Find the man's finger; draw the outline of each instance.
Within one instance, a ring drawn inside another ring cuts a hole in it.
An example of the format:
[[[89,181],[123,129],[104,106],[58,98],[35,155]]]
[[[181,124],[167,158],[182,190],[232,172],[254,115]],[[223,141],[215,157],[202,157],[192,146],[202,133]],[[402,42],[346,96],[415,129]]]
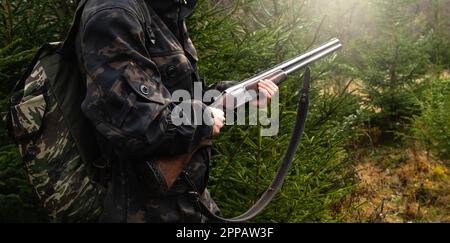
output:
[[[260,83],[264,85],[274,93],[278,92],[278,88],[279,90],[278,86],[271,81],[269,80],[264,80]]]
[[[266,89],[262,88],[259,89],[260,93],[260,99],[258,100],[262,101],[262,100],[266,101],[266,102],[272,98],[272,96]]]
[[[273,82],[269,80],[265,80],[265,84],[266,84],[270,87],[271,87],[273,91],[277,92],[279,89],[279,87]]]
[[[274,95],[275,91],[270,87],[267,84],[263,83],[258,84],[260,85],[260,90],[264,90],[265,92],[269,94],[268,98],[269,97],[270,98]]]

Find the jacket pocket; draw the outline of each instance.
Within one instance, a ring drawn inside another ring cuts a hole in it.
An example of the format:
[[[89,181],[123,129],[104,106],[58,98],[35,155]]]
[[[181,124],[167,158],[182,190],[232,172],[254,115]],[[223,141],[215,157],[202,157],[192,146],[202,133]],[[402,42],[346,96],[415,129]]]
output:
[[[171,102],[170,94],[164,86],[159,82],[152,77],[159,75],[155,74],[151,74],[152,70],[143,70],[139,65],[134,62],[130,62],[126,68],[125,73],[125,79],[134,92],[141,98],[148,102],[152,102],[157,103],[161,105],[166,105]]]
[[[156,63],[161,76],[162,81],[169,91],[172,93],[178,90],[183,90],[192,91],[193,82],[192,79],[192,74],[195,72],[188,58],[181,52],[173,52],[168,54],[152,56],[152,60]]]

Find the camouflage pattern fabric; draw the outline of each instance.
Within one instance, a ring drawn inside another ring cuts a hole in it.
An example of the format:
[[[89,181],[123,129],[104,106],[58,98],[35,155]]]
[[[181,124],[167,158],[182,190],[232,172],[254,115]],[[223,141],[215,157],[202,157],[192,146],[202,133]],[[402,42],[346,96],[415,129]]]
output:
[[[104,188],[91,180],[89,165],[81,160],[79,153],[61,110],[48,76],[54,76],[54,72],[59,69],[52,65],[46,65],[48,61],[57,57],[51,54],[36,63],[31,73],[24,83],[24,89],[17,92],[10,110],[12,132],[19,144],[21,154],[31,182],[44,206],[49,212],[50,219],[54,222],[85,222],[96,221],[101,213]]]
[[[112,1],[90,0],[84,10],[77,42],[77,49],[79,64],[86,74],[87,94],[82,106],[82,110],[95,126],[106,147],[110,148],[112,176],[108,189],[102,221],[109,222],[205,222],[204,218],[189,195],[193,188],[180,178],[169,192],[162,196],[152,190],[156,185],[145,185],[146,178],[155,174],[144,173],[141,167],[152,163],[160,156],[185,154],[190,152],[205,140],[211,139],[212,127],[204,125],[200,126],[188,125],[175,126],[171,120],[171,115],[175,104],[170,95],[177,90],[186,90],[192,94],[194,83],[199,81],[196,71],[197,53],[188,35],[184,19],[192,11],[195,1],[177,1],[173,0],[155,1],[134,0]],[[206,189],[209,173],[210,147],[197,152],[185,170],[197,189],[217,212],[217,207],[210,197]],[[153,4],[165,2],[163,10]],[[193,102],[193,107],[199,102]],[[205,104],[199,104],[205,109]]]

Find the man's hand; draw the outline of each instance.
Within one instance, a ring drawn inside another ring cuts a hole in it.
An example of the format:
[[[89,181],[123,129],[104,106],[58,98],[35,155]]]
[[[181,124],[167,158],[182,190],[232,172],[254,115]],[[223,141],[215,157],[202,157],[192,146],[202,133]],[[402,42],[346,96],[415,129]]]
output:
[[[254,104],[261,108],[266,107],[272,98],[279,90],[278,86],[276,84],[269,80],[263,80],[258,83],[258,87],[260,94],[260,99],[256,102]],[[210,109],[211,113],[214,120],[213,131],[213,137],[217,137],[220,133],[221,129],[224,127],[225,123],[225,115],[223,111],[219,109],[211,108]]]
[[[263,80],[258,83],[258,87],[260,94],[258,101],[253,104],[255,104],[259,107],[263,108],[266,107],[271,100],[272,98],[279,90],[278,86],[270,80]]]
[[[213,131],[213,137],[217,137],[220,133],[221,129],[224,127],[225,123],[225,114],[222,110],[214,108],[210,108],[212,116],[214,120]]]

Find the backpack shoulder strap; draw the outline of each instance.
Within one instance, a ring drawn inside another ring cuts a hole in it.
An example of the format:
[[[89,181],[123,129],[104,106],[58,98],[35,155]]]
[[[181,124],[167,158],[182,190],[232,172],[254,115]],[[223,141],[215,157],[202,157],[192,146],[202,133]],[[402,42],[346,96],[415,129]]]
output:
[[[75,54],[75,42],[77,33],[79,29],[80,24],[83,11],[84,7],[86,4],[88,0],[81,0],[78,5],[73,20],[71,27],[64,41],[60,50],[60,53],[64,55],[64,56],[68,56],[70,57]]]

